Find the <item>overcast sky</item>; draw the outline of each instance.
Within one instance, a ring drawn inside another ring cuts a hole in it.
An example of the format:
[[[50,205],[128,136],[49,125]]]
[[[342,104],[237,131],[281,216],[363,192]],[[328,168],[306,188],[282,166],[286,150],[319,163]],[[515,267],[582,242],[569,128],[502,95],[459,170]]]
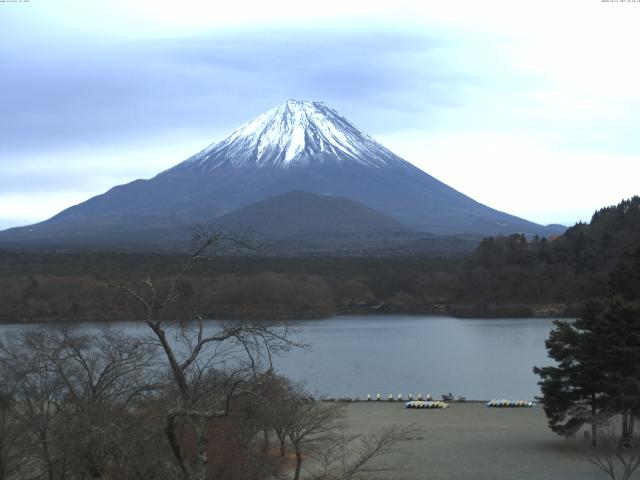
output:
[[[441,180],[484,204],[543,224],[588,221],[594,210],[640,193],[640,2],[609,2],[600,0],[462,1],[425,0],[382,2],[353,0],[224,2],[187,0],[175,1],[0,0],[0,228],[37,222],[118,184],[153,176],[230,133],[242,123],[289,98],[324,101],[397,154]]]

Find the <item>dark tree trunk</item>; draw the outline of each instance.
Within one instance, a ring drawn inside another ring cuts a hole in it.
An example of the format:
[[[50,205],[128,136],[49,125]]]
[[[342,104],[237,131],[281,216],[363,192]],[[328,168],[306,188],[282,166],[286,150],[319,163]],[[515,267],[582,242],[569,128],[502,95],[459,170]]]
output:
[[[633,417],[631,416],[628,408],[624,407],[622,411],[622,439],[623,445],[628,447],[631,446],[632,427]]]
[[[593,447],[597,446],[597,417],[596,398],[596,394],[592,392],[591,405],[592,420],[591,423],[591,443]]]
[[[280,447],[280,456],[284,457],[285,455],[286,457],[286,440],[287,436],[284,430],[276,428],[274,430],[279,441]]]
[[[280,456],[282,457],[286,456],[286,439],[280,439]]]
[[[46,431],[42,434],[41,443],[43,452],[45,467],[47,471],[47,476],[49,480],[55,480],[55,475],[53,467],[53,463],[50,457],[49,446],[47,438],[47,433]]]
[[[169,415],[166,420],[166,426],[165,424],[164,432],[168,440],[176,461],[184,478],[188,478],[188,472],[182,450],[176,435],[176,421],[174,416]]]
[[[298,480],[300,479],[300,475],[302,462],[302,457],[300,449],[297,447],[295,448],[296,456],[296,466],[295,470],[294,479],[292,480]]]
[[[267,429],[263,430],[263,454],[264,456],[267,452],[270,445],[270,439],[269,432]]]
[[[208,464],[208,446],[207,427],[206,420],[202,419],[195,419],[193,427],[196,433],[197,446],[196,447],[196,456],[197,464],[195,476],[197,480],[207,480]]]

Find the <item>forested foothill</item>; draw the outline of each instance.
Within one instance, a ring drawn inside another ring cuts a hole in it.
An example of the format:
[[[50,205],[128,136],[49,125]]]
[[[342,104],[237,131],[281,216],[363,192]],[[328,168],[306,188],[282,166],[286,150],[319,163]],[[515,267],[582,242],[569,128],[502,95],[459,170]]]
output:
[[[437,313],[466,316],[575,316],[587,301],[605,297],[608,293],[608,277],[616,265],[635,254],[640,245],[640,197],[595,212],[590,223],[578,223],[556,238],[528,238],[520,234],[485,238],[469,256],[396,255],[356,257],[279,257],[262,255],[259,249],[246,254],[213,256],[195,266],[181,281],[180,287],[188,305],[196,305],[205,317],[216,318],[309,318],[344,313]],[[170,254],[111,252],[88,253],[0,250],[0,314],[4,320],[88,320],[140,318],[141,312],[134,302],[105,287],[112,283],[141,277],[151,269],[160,286],[183,261],[184,255]]]

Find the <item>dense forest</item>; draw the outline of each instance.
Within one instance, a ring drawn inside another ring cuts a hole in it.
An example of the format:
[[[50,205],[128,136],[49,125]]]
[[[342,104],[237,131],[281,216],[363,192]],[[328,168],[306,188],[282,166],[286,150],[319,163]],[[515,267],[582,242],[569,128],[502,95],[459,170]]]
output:
[[[585,301],[605,296],[609,287],[607,279],[617,262],[638,254],[640,243],[640,196],[596,212],[589,223],[578,223],[556,238],[528,238],[518,234],[483,239],[474,252],[465,257],[432,257],[416,255],[367,257],[315,257],[283,258],[241,254],[209,257],[197,263],[181,281],[182,308],[199,311],[209,317],[316,317],[349,312],[372,312],[441,313],[476,316],[574,315]],[[153,277],[159,285],[182,267],[184,256],[134,253],[69,253],[0,251],[0,315],[7,320],[39,320],[129,319],[140,315],[139,308],[118,294],[116,286],[122,282]]]
[[[640,197],[634,197],[615,206],[604,208],[596,212],[589,223],[579,223],[567,230],[563,235],[553,239],[535,238],[528,240],[521,235],[484,239],[478,248],[463,264],[457,279],[458,285],[457,297],[471,302],[483,299],[490,302],[502,303],[510,301],[529,303],[549,303],[580,304],[592,299],[604,297],[608,292],[608,278],[620,259],[629,261],[637,253],[640,246]]]

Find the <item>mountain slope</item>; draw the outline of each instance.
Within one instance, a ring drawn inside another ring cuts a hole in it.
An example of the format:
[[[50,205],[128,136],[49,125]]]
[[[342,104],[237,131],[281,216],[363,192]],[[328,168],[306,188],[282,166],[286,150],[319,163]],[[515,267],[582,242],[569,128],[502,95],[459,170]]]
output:
[[[396,221],[379,213],[372,209],[352,200],[344,198],[294,191],[258,202],[216,219],[216,224],[232,230],[249,229],[261,237],[278,238],[304,234],[321,235],[329,235],[382,232],[410,232]]]
[[[252,204],[216,219],[215,224],[227,232],[249,233],[259,241],[261,254],[284,256],[301,256],[325,254],[338,255],[383,255],[395,252],[441,255],[452,255],[471,252],[480,243],[480,238],[465,236],[440,236],[428,234],[403,227],[400,223],[362,204],[345,198],[294,191]]]
[[[208,147],[187,160],[149,180],[138,180],[117,187],[61,212],[45,222],[0,233],[0,242],[45,242],[52,237],[90,237],[90,231],[112,226],[121,238],[134,222],[138,231],[147,227],[163,228],[211,220],[253,203],[295,190],[352,199],[378,211],[407,227],[435,234],[464,234],[487,235],[516,232],[544,235],[557,231],[493,209],[479,203],[446,185],[389,151],[324,103],[289,100],[244,125],[223,140]]]

